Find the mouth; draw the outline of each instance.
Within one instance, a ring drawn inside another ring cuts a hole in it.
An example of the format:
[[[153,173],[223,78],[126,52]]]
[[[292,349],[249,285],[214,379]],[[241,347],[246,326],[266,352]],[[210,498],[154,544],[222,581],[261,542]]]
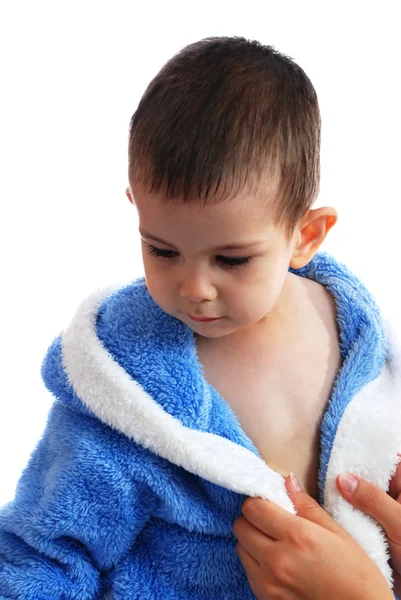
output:
[[[212,318],[202,317],[198,317],[194,315],[188,314],[186,315],[192,320],[198,322],[208,322],[220,320],[223,317]]]

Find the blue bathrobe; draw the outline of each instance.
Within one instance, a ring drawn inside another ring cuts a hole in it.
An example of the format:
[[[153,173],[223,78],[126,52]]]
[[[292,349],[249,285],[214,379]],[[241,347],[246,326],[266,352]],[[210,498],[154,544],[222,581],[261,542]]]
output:
[[[0,510],[0,600],[222,600],[245,600],[254,598],[238,557],[232,527],[246,496],[260,496],[294,513],[282,476],[266,465],[250,439],[245,434],[229,405],[203,377],[191,328],[159,309],[150,296],[142,278],[122,288],[101,290],[84,301],[68,328],[51,344],[42,367],[43,382],[56,398],[48,416],[46,429],[18,483],[15,498]],[[358,279],[329,255],[320,253],[304,268],[293,272],[324,284],[336,300],[340,332],[342,363],[321,427],[321,453],[318,480],[321,503],[337,522],[352,534],[392,584],[386,540],[378,524],[346,503],[336,490],[335,479],[340,471],[354,472],[387,490],[401,451],[401,393],[399,345],[390,327],[385,324],[373,299]]]

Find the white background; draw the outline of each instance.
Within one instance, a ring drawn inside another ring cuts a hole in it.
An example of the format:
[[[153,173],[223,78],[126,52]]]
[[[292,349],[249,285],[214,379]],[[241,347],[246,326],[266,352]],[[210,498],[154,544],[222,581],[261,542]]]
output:
[[[293,57],[309,75],[318,93],[323,120],[321,193],[316,206],[335,205],[341,217],[324,247],[345,262],[363,278],[387,312],[398,313],[398,251],[400,235],[400,56],[398,2],[320,1],[266,2],[165,2],[79,1],[23,2],[7,0],[0,7],[0,204],[1,323],[0,466],[0,505],[13,498],[17,480],[43,430],[52,398],[40,380],[40,365],[49,343],[67,324],[81,300],[99,286],[126,282],[142,274],[135,213],[125,196],[128,122],[148,82],[174,53],[187,44],[210,35],[239,35],[260,40]]]

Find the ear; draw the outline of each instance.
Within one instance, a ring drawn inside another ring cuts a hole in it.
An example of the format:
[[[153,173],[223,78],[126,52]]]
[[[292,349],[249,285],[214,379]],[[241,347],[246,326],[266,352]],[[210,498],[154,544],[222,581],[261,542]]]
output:
[[[135,207],[135,202],[133,198],[133,196],[129,187],[127,189],[126,187],[126,192],[125,192],[128,199]]]
[[[316,209],[310,209],[300,221],[297,232],[298,240],[290,264],[291,268],[298,269],[309,263],[325,239],[328,233],[337,221],[338,217],[337,211],[331,207],[324,207]]]

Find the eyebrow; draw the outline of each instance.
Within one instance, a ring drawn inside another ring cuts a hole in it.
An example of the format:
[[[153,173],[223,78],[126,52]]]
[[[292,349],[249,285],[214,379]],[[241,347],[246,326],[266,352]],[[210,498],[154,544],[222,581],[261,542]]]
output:
[[[214,251],[229,250],[237,250],[249,248],[265,243],[265,240],[258,240],[249,242],[241,243],[234,243],[218,247],[213,248]],[[161,239],[143,230],[139,230],[140,234],[145,237],[165,245],[174,246],[168,242]]]

